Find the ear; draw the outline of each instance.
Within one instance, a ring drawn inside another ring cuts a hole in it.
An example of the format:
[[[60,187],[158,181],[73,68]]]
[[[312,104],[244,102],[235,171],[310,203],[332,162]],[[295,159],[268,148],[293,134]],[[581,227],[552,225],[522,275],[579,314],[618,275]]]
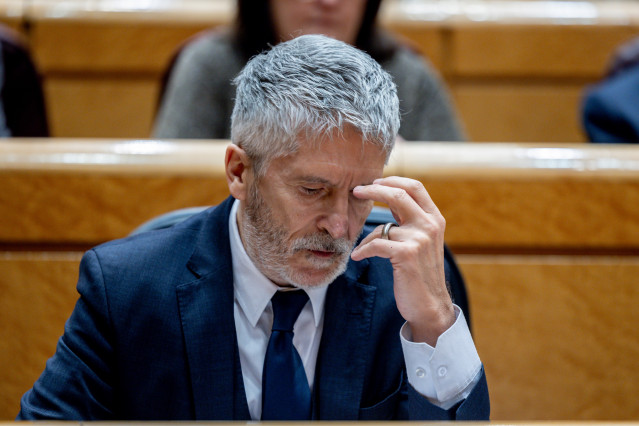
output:
[[[226,148],[225,159],[225,171],[230,193],[233,197],[239,200],[245,200],[248,187],[248,183],[247,179],[251,169],[250,165],[250,161],[245,151],[235,144],[231,144]]]

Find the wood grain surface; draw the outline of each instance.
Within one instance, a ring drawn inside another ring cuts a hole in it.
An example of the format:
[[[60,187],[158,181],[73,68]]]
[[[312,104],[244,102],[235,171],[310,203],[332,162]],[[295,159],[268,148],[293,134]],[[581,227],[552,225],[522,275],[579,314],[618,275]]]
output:
[[[422,180],[447,220],[446,240],[455,252],[468,288],[474,337],[488,376],[494,421],[557,420],[636,420],[639,414],[636,396],[639,391],[639,333],[637,329],[639,293],[639,147],[590,145],[401,143],[397,146],[385,173],[403,175]],[[175,208],[216,204],[228,195],[222,160],[228,141],[180,141],[69,139],[0,140],[0,337],[0,420],[11,420],[18,411],[19,399],[43,370],[74,304],[78,262],[83,250],[103,241],[123,237],[146,220]]]

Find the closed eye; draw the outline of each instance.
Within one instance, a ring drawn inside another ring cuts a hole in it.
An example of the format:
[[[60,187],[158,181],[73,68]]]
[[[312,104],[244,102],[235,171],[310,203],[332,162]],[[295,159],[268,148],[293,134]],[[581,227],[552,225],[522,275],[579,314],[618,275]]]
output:
[[[301,186],[300,189],[304,194],[309,195],[315,195],[319,194],[322,190],[322,188],[313,188]]]

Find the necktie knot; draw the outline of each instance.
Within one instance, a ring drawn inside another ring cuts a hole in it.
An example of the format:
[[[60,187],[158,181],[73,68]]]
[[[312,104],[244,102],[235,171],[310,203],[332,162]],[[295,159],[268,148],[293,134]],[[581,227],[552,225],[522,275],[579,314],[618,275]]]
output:
[[[302,290],[298,290],[296,291],[277,291],[271,300],[274,315],[273,324],[273,330],[288,332],[292,332],[295,323],[301,311],[309,299],[306,292]]]

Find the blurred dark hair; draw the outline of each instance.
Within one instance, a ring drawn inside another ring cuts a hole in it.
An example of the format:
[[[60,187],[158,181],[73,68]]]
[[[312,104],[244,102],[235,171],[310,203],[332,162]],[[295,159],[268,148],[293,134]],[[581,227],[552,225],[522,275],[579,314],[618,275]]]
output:
[[[271,19],[270,0],[237,0],[237,12],[234,30],[235,41],[247,60],[251,57],[279,43]],[[365,51],[373,57],[377,62],[381,62],[389,58],[396,50],[397,44],[376,25],[376,20],[382,0],[367,0],[363,20],[354,46]]]

